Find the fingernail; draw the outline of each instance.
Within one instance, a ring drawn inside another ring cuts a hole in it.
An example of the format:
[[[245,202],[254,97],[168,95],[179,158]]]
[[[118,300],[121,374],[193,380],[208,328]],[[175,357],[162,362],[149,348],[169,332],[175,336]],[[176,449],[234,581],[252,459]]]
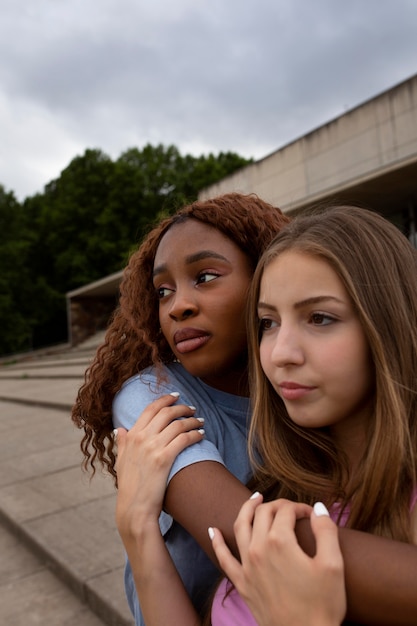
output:
[[[209,527],[208,530],[208,534],[210,539],[213,540],[214,536],[214,529],[211,527]]]
[[[203,429],[198,429],[198,432],[202,435],[206,434],[205,433],[205,430]]]
[[[257,491],[253,493],[250,497],[250,499],[254,499],[258,497],[261,494]]]
[[[118,430],[116,427],[112,432],[114,438],[116,439],[118,434]]]
[[[198,417],[196,418],[199,422],[204,423],[205,419],[202,417]]]
[[[174,397],[178,398],[180,394],[179,392],[173,392],[168,395],[170,395]]]
[[[329,512],[325,505],[321,502],[316,502],[313,507],[314,513],[317,517],[322,516],[329,516]]]

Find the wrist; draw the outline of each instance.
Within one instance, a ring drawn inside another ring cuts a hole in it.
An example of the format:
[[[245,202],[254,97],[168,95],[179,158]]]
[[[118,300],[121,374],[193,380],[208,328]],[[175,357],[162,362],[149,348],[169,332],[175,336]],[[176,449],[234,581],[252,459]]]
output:
[[[150,540],[155,536],[160,537],[161,533],[158,519],[138,516],[133,516],[133,517],[125,520],[121,520],[117,522],[118,531],[124,543],[133,543],[137,545],[141,545]]]

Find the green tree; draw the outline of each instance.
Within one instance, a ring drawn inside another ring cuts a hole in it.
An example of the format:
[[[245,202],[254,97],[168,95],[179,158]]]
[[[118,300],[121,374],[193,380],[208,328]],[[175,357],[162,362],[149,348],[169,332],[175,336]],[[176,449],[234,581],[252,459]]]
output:
[[[27,342],[32,342],[35,347],[66,340],[67,329],[65,293],[116,271],[125,265],[130,250],[138,244],[157,217],[172,212],[181,204],[195,200],[200,189],[246,165],[248,161],[233,153],[195,157],[190,155],[182,156],[175,146],[148,145],[142,149],[130,148],[115,161],[98,149],[87,149],[83,155],[75,157],[56,179],[47,184],[43,193],[27,198],[21,207],[12,194],[2,196],[4,223],[14,221],[9,238],[3,242],[3,253],[8,240],[11,247],[9,258],[16,257],[7,267],[5,282],[20,281],[22,287],[19,314],[16,319],[16,339],[7,341],[17,348]],[[0,309],[7,312],[15,306],[17,294],[11,299],[11,289],[5,289]],[[14,330],[8,325],[6,335],[12,337]]]
[[[178,176],[178,163],[180,156],[174,145],[166,148],[162,146],[153,147],[148,145],[142,150],[132,148],[123,153],[114,164],[113,176],[111,182],[108,203],[99,217],[99,221],[104,238],[114,249],[108,252],[115,262],[121,266],[125,264],[127,255],[130,249],[139,242],[160,211],[172,203],[175,195],[175,181]]]
[[[27,296],[31,286],[30,274],[27,263],[28,241],[28,234],[26,230],[22,208],[12,192],[6,192],[3,186],[0,186],[0,231],[2,235],[0,241],[0,336],[0,354],[7,354],[31,348],[31,326],[32,320],[30,306]]]
[[[52,287],[60,292],[64,292],[108,273],[110,264],[106,252],[105,241],[100,240],[100,229],[99,218],[107,203],[114,164],[110,158],[98,150],[87,150],[84,155],[73,159],[57,180],[50,182],[45,188],[44,195],[35,197],[35,202],[27,201],[26,208],[31,215],[32,227],[37,233],[34,255],[40,262],[39,271],[45,276]]]
[[[249,164],[253,160],[244,158],[234,153],[230,152],[225,153],[221,152],[218,156],[212,154],[195,157],[187,155],[181,158],[181,165],[178,169],[178,174],[177,185],[184,201],[193,200],[197,198],[198,194],[201,190],[222,179],[228,176],[237,170]]]

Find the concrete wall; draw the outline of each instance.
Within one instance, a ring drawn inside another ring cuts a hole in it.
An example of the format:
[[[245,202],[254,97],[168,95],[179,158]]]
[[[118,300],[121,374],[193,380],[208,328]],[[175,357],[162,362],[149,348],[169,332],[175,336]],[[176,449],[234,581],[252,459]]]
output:
[[[231,191],[254,193],[289,212],[373,179],[379,179],[386,174],[417,162],[417,75],[409,79],[271,154],[202,191],[198,198],[203,199]]]
[[[84,341],[89,337],[106,328],[109,320],[118,303],[120,282],[121,282],[123,272],[119,271],[103,278],[99,280],[83,286],[66,294],[67,306],[68,329],[69,343],[74,346]]]

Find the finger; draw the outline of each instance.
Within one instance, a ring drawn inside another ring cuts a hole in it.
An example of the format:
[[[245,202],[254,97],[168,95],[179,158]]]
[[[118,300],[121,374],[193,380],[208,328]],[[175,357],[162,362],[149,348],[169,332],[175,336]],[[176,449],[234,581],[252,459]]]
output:
[[[270,523],[269,540],[272,540],[274,545],[285,553],[287,551],[298,551],[298,541],[295,532],[295,526],[298,519],[310,516],[312,509],[309,505],[302,503],[298,503],[283,499],[279,499],[270,503],[271,505],[269,513],[273,515],[273,519]],[[257,514],[261,515],[263,513],[260,509]],[[258,521],[255,518],[255,523]]]
[[[180,420],[186,418],[194,417],[195,411],[194,407],[183,405],[174,405],[176,406],[164,407],[158,412],[147,425],[141,424],[140,425],[141,419],[138,420],[138,424],[134,427],[138,431],[145,430],[149,433],[157,434],[161,432],[176,420]],[[201,419],[202,423],[205,420]]]
[[[179,393],[175,392],[170,393],[172,394],[166,394],[158,398],[152,402],[144,409],[138,418],[135,425],[138,423],[140,417],[143,423],[148,424],[154,417],[159,411],[165,407],[170,406],[177,402],[179,397]]]
[[[176,440],[182,441],[184,439],[188,442],[188,438],[180,436],[193,431],[200,431],[204,436],[204,418],[188,417],[180,417],[171,415],[160,421],[158,416],[154,417],[156,422],[158,419],[158,424],[153,429],[151,425],[145,430],[138,430],[131,434],[133,437],[137,437],[138,441],[147,441],[150,446],[161,447],[167,446]],[[192,432],[192,441],[195,442],[195,432]]]
[[[309,516],[311,512],[311,507],[303,503],[294,502],[284,499],[278,499],[264,504],[256,510],[254,524],[259,525],[258,530],[261,530],[261,524],[265,527],[264,530],[268,529],[274,524],[277,526],[281,524],[286,528],[294,528],[297,520],[303,517]]]
[[[112,432],[113,443],[114,445],[113,450],[115,454],[117,453],[120,445],[122,445],[128,431],[121,427],[119,428],[115,428]]]
[[[126,441],[126,437],[129,432],[125,429],[121,427],[113,430],[114,450],[115,456],[116,457],[115,466],[116,473],[117,473],[121,463],[124,453]]]
[[[234,533],[236,538],[236,542],[241,556],[245,553],[250,543],[252,535],[252,526],[256,508],[263,502],[263,496],[257,492],[254,492],[251,496],[242,506],[234,523]]]
[[[171,394],[166,394],[155,400],[146,407],[139,416],[131,430],[134,429],[144,429],[154,422],[156,416],[160,415],[164,416],[163,410],[171,406],[171,411],[167,413],[166,417],[167,423],[176,417],[180,417],[183,415],[190,415],[193,413],[192,408],[184,404],[172,406],[178,401],[179,394],[175,392]],[[165,426],[162,423],[162,428]]]
[[[212,541],[212,546],[219,564],[222,570],[231,581],[236,584],[242,568],[240,562],[233,556],[224,540],[223,536],[220,530],[216,528],[209,528],[209,535]]]
[[[126,433],[120,434],[119,439],[118,451],[119,465],[121,459],[129,456],[131,461],[146,463],[147,467],[151,463],[158,468],[165,467],[172,464],[177,455],[185,448],[201,440],[204,436],[204,431],[200,418],[186,418],[175,420],[167,426],[160,432],[150,432],[149,429],[132,429]]]
[[[261,544],[264,542],[271,527],[277,509],[282,501],[277,500],[262,504],[263,498],[257,491],[243,505],[234,524],[234,532],[242,560],[250,547],[253,551],[255,545],[259,549]]]
[[[276,501],[278,509],[284,513],[282,514],[287,514],[297,520],[307,517],[310,517],[313,508],[309,505],[304,503],[291,501],[286,499],[279,499]]]
[[[343,568],[343,558],[340,547],[338,533],[338,527],[331,519],[327,510],[322,503],[316,503],[313,511],[311,515],[311,525],[313,533],[316,539],[316,558],[318,558],[323,562],[336,568]]]
[[[158,445],[161,445],[165,451],[172,464],[176,457],[186,448],[200,441],[204,438],[205,432],[201,422],[195,418],[186,418],[172,423],[162,432],[158,436],[159,440]]]
[[[259,494],[253,494],[250,500],[243,505],[241,512],[236,521],[234,527],[236,539],[242,561],[247,557],[251,559],[271,548],[288,549],[289,544],[294,544],[298,550],[298,544],[294,530],[296,519],[308,515],[312,509],[307,505],[288,501],[283,499],[279,499],[266,503],[258,499]]]

